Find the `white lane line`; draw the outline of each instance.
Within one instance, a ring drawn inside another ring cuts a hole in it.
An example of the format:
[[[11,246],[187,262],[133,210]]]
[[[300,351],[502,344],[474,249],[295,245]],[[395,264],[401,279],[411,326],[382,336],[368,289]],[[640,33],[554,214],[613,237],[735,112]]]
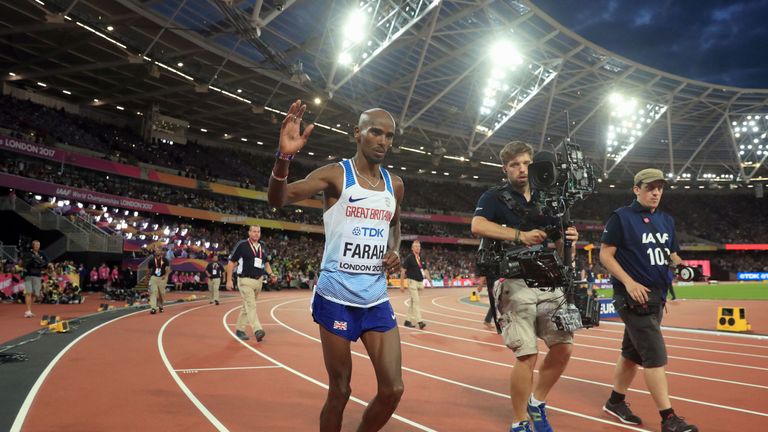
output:
[[[41,387],[48,375],[58,362],[66,353],[70,349],[77,343],[91,333],[107,325],[128,317],[144,312],[148,312],[149,308],[137,311],[116,318],[101,324],[91,329],[74,340],[58,353],[48,365],[38,378],[25,399],[19,411],[11,428],[11,432],[19,432],[25,420],[32,403]],[[171,304],[167,306],[174,306],[186,303]]]
[[[763,359],[768,359],[768,355],[754,354],[730,351],[701,348],[680,345],[666,344],[666,347],[670,348],[674,348],[707,352],[722,354],[741,356],[753,357]],[[596,336],[588,334],[584,332],[577,333],[579,337],[613,341],[619,341],[620,339],[601,336]]]
[[[661,326],[662,331],[675,331],[685,333],[706,335],[718,337],[729,337],[749,339],[765,341],[768,340],[768,335],[761,335],[737,333],[725,333],[713,330],[697,329],[692,329],[677,327],[673,327]],[[695,339],[670,336],[665,336],[665,338],[674,338],[686,340],[692,340],[704,342],[719,343],[765,349],[768,349],[768,346],[762,345],[741,344],[733,342],[720,341],[703,339]],[[473,312],[461,309],[453,308],[443,305],[437,303],[438,300],[456,298],[451,296],[433,297],[432,304],[440,308],[480,316],[485,316],[485,313]],[[602,321],[601,324],[613,325],[623,327],[623,323],[619,322],[606,321]],[[593,329],[596,331],[610,331],[602,329]],[[473,306],[478,307],[481,305]],[[482,305],[485,307],[488,305]]]
[[[261,323],[262,326],[279,326],[279,324],[275,323]],[[229,323],[228,326],[235,327],[237,326],[237,323]]]
[[[708,330],[676,327],[661,326],[661,329],[666,332],[676,332],[692,334],[698,334],[719,337],[729,337],[764,341],[768,341],[768,335],[761,335],[737,333],[725,333],[712,330]],[[620,322],[606,321],[604,323],[608,325],[624,327],[624,323]],[[694,339],[699,341],[708,342],[719,343],[719,341],[698,339]],[[768,348],[768,346],[754,345],[747,345],[757,348]]]
[[[514,367],[508,364],[457,353],[447,351],[408,342],[401,342],[402,344],[416,348],[439,353],[445,355],[452,356],[511,369]],[[682,401],[702,405],[750,414],[761,416],[768,417],[768,413],[766,413],[719,404],[687,398],[670,395],[670,399]],[[603,383],[592,380],[584,379],[562,374],[560,378],[588,384],[592,384],[608,388],[613,388],[612,384]],[[649,391],[630,388],[628,391],[647,395],[651,395]],[[757,387],[768,388],[765,386],[755,386]],[[538,374],[538,369],[534,371]]]
[[[402,370],[443,382],[466,388],[506,399],[508,399],[508,395],[446,378],[431,374],[418,370],[403,366]],[[548,405],[548,408],[555,411],[614,426],[620,427],[626,429],[637,431],[649,432],[648,430],[634,427],[599,418],[586,415]],[[319,343],[319,339],[311,336],[285,324],[276,317],[274,312],[281,306],[293,302],[289,301],[274,306],[271,313],[274,320],[279,323],[287,329],[296,333],[304,337]],[[353,350],[352,354],[359,357],[370,359],[367,355],[359,353]]]
[[[158,350],[165,366],[171,376],[182,391],[187,397],[209,421],[218,431],[225,432],[229,431],[205,406],[183,382],[172,366],[164,350],[163,341],[163,337],[165,330],[169,324],[177,318],[189,312],[205,307],[216,307],[209,304],[184,311],[170,318],[161,328],[158,334],[157,341]],[[264,299],[256,301],[257,304],[272,301],[282,300],[280,299]],[[229,312],[239,309],[242,306],[237,306]]]
[[[224,371],[239,370],[262,369],[269,369],[278,368],[280,366],[268,365],[266,366],[255,366],[233,367],[207,368],[192,368],[178,369],[174,369],[175,372],[188,373],[195,373],[201,371]]]
[[[227,432],[229,431],[204,405],[183,382],[172,366],[165,352],[163,345],[163,339],[164,333],[169,324],[179,317],[189,312],[208,306],[209,305],[205,305],[184,311],[172,317],[165,322],[158,333],[157,340],[157,347],[163,362],[170,375],[184,394],[217,430],[221,432]]]
[[[423,313],[427,313],[440,316],[447,317],[454,319],[480,324],[482,320],[475,319],[471,318],[460,317],[455,315],[441,313],[422,308],[421,312]]]
[[[750,410],[677,396],[670,395],[671,399],[702,405],[766,417],[768,417],[768,413]],[[513,367],[503,363],[482,359],[475,357],[441,350],[407,342],[401,341],[402,344],[431,351],[439,352],[444,354],[467,359],[509,368]],[[763,389],[768,389],[768,386],[761,385],[701,376],[667,371],[668,374],[682,376],[690,378],[723,383],[739,385]],[[410,329],[413,335],[424,333],[485,345],[504,347],[506,346],[502,344],[488,342],[424,330],[416,330]],[[611,388],[614,386],[610,384],[602,383],[562,374],[561,378]],[[608,362],[571,356],[572,359],[614,366],[615,362]],[[442,325],[461,328],[468,330],[475,330],[483,332],[483,330],[459,326],[454,324],[440,323]],[[645,394],[650,394],[647,390],[629,389],[630,391]],[[620,351],[613,349],[582,344],[579,346],[607,349],[614,351]],[[539,355],[546,355],[546,352],[539,351]],[[409,329],[408,327],[398,326],[403,329]],[[279,323],[281,321],[273,317]]]
[[[724,341],[718,340],[702,339],[687,337],[664,335],[664,339],[673,339],[686,341],[692,341],[706,343],[744,347],[762,349],[768,349],[768,345],[758,345]],[[602,328],[591,328],[590,332],[600,332],[623,335],[623,330],[609,330]],[[605,321],[604,324],[615,324],[623,327],[623,324]],[[719,333],[715,336],[727,337],[730,335]]]
[[[252,346],[237,338],[227,326],[226,321],[229,314],[236,309],[232,309],[223,316],[222,321],[224,326],[233,338],[250,350],[278,366],[292,373],[297,376],[328,390],[328,385],[296,370],[257,350]],[[426,432],[438,432],[426,426],[393,413],[392,418]],[[362,400],[354,396],[350,396],[350,400],[364,406],[368,407],[368,402]],[[273,318],[285,327],[274,315],[275,307],[300,300],[290,300],[292,301],[282,303],[274,307],[271,312]]]
[[[437,297],[432,299],[431,303],[435,306],[443,309],[450,310],[467,314],[479,316],[485,316],[485,313],[474,312],[462,309],[454,308],[437,303],[439,300],[452,298],[455,299],[455,297],[445,296]],[[485,305],[487,310],[488,305]]]
[[[668,358],[699,363],[712,364],[731,367],[763,371],[768,371],[768,368],[746,365],[697,359],[686,357],[668,355]],[[438,336],[474,342],[474,343],[485,344],[495,346],[504,346],[504,345],[455,336],[426,330],[415,330],[418,332],[428,334],[433,334]],[[475,332],[483,332],[488,333],[492,331],[478,329],[437,321],[430,320],[428,323],[443,325],[456,328],[461,328]],[[592,345],[579,343],[574,343],[574,347],[580,347],[598,349],[607,351],[620,352],[620,349]],[[405,314],[396,313],[401,316]]]
[[[484,341],[425,330],[418,330],[401,326],[399,327],[405,331],[403,334],[408,334],[417,335],[421,333],[426,334],[430,334],[450,339],[455,339],[476,344],[507,348],[503,344]],[[768,389],[768,386],[729,380],[696,375],[674,372],[668,370],[667,374],[703,380],[744,386],[764,389]],[[575,356],[571,356],[571,360],[575,360],[592,363],[605,365],[614,367],[616,362],[609,362]],[[440,323],[443,325],[472,330],[471,328],[464,327],[456,325]],[[546,356],[546,352],[540,350],[539,355]],[[483,330],[476,330],[482,332],[488,332]],[[577,345],[581,347],[586,345]]]
[[[667,374],[677,376],[689,378],[735,385],[764,389],[768,389],[768,386],[731,380],[709,377],[678,372],[667,371]],[[757,347],[762,348],[764,347],[747,344],[732,343],[721,341],[716,341],[668,336],[665,335],[665,338],[672,338],[686,340],[692,340],[704,342],[719,343],[748,347]],[[486,333],[496,333],[495,331],[491,331],[480,329],[469,328],[452,324],[440,323],[447,326],[461,328]],[[601,364],[614,365],[612,363],[577,357],[570,357],[573,359]],[[623,335],[623,331],[608,330],[594,328],[589,331],[597,331],[618,333]],[[462,339],[482,344],[488,344],[487,342],[479,341],[475,341],[471,339]],[[443,296],[435,299],[441,299],[452,298],[448,296]],[[438,304],[433,300],[433,304],[439,307],[445,307]],[[578,333],[579,336],[589,336],[582,333]],[[623,323],[615,323],[617,324],[623,327]],[[540,352],[541,356],[547,353]],[[502,346],[500,343],[496,346]],[[683,348],[690,348],[688,347],[680,347]]]
[[[753,354],[728,351],[715,350],[711,349],[691,347],[682,345],[673,345],[667,344],[667,347],[717,353],[732,355],[737,355],[760,358],[763,359],[768,359],[768,355]],[[426,309],[422,309],[422,313],[427,313],[441,316],[463,321],[478,323],[478,321],[474,319],[470,319],[453,315],[436,312]],[[576,334],[580,337],[620,341],[622,338],[613,338],[590,335],[585,332],[579,332]],[[682,339],[687,341],[692,339],[678,337],[675,339]],[[442,325],[455,326],[444,322],[440,322]],[[665,335],[664,338],[676,338],[673,336],[669,336]],[[743,346],[756,347],[758,346],[744,344],[746,345]],[[703,340],[696,339],[694,340],[704,342]],[[720,342],[711,341],[715,344]],[[601,329],[594,329],[597,331],[601,331]],[[661,330],[666,330],[663,326]],[[479,331],[483,330],[477,329]],[[592,331],[593,329],[588,329]],[[494,333],[494,331],[489,331]]]

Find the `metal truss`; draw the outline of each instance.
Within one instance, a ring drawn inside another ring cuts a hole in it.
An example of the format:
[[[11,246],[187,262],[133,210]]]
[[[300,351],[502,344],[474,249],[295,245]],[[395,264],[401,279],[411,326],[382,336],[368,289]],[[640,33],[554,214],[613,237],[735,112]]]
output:
[[[521,65],[520,70],[514,72],[513,79],[502,83],[501,92],[504,96],[498,110],[493,110],[484,115],[481,111],[469,141],[469,150],[471,154],[482,145],[502,127],[551,81],[557,76],[557,72],[544,66],[532,62],[526,65]],[[476,143],[472,143],[476,132],[485,136]]]
[[[327,93],[332,94],[350,80],[354,75],[368,64],[414,25],[440,4],[442,0],[364,0],[359,2],[359,7],[351,12],[347,26],[359,25],[359,29],[346,27],[349,34],[342,35],[341,50],[339,54],[339,61],[344,58],[348,58],[347,66],[351,69],[339,79],[335,80],[339,66],[334,67],[327,83]]]

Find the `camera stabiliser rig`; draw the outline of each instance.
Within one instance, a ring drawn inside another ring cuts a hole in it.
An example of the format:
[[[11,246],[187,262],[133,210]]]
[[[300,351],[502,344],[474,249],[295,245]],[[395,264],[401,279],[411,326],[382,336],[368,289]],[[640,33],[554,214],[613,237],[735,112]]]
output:
[[[563,301],[552,316],[552,320],[558,329],[569,331],[598,326],[600,318],[600,303],[584,289],[577,289],[585,281],[577,281],[571,259],[572,242],[565,240],[562,261],[555,251],[540,245],[529,247],[516,245],[510,247],[499,241],[483,238],[477,254],[477,267],[480,273],[493,278],[512,278],[523,279],[530,288],[541,288],[560,289],[564,292]],[[579,146],[566,138],[561,144],[562,151],[557,154],[549,152],[538,152],[528,169],[531,188],[537,192],[536,211],[520,206],[509,194],[500,193],[500,199],[522,217],[522,229],[543,228],[550,238],[556,235],[565,238],[565,228],[572,225],[568,211],[574,203],[595,192],[596,182],[593,167],[585,158]],[[559,224],[541,224],[545,221],[559,220]]]

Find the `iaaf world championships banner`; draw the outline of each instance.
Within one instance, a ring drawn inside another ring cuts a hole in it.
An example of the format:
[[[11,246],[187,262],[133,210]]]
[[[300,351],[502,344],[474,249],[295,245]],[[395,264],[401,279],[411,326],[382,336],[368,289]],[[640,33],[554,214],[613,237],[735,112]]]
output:
[[[192,189],[205,190],[225,195],[267,201],[266,193],[222,184],[192,179],[151,169],[128,165],[115,162],[29,142],[6,136],[0,135],[0,149],[16,152],[27,156],[41,158],[80,167],[133,178],[151,181],[168,185]],[[442,223],[470,224],[472,217],[408,212],[401,212],[401,218],[412,219]],[[298,202],[294,205],[320,209],[323,205],[320,200],[311,199]]]
[[[264,228],[268,228],[317,233],[323,233],[323,227],[318,225],[312,225],[253,218],[244,216],[231,215],[184,207],[128,198],[81,189],[8,174],[0,172],[0,185],[29,192],[88,203],[130,210],[149,212],[207,220],[245,225],[258,225]]]
[[[0,149],[16,152],[27,156],[41,158],[80,167],[133,178],[151,181],[168,185],[192,189],[207,190],[220,194],[266,201],[267,197],[265,192],[258,191],[188,178],[151,169],[128,165],[72,152],[29,142],[6,136],[0,135]],[[295,204],[303,207],[322,208],[322,203],[318,200],[304,200]]]

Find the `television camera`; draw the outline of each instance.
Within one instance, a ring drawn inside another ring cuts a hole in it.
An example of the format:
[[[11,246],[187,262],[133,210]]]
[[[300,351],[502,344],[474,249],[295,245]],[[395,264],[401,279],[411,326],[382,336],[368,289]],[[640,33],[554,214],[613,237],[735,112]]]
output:
[[[564,290],[564,302],[551,317],[558,329],[572,331],[599,325],[599,302],[582,289],[578,289],[571,260],[571,241],[565,241],[564,262],[554,250],[545,249],[543,245],[529,247],[505,244],[497,240],[482,239],[477,255],[477,267],[480,274],[495,278],[514,278],[523,279],[529,287],[559,289]],[[564,237],[565,228],[570,226],[569,208],[577,201],[584,198],[595,191],[596,183],[593,167],[585,158],[579,146],[566,138],[561,144],[561,153],[541,152],[537,153],[532,164],[528,168],[528,175],[531,188],[535,191],[536,209],[523,208],[509,194],[499,193],[500,200],[522,218],[521,229],[526,230],[534,228],[544,229],[550,239]]]

